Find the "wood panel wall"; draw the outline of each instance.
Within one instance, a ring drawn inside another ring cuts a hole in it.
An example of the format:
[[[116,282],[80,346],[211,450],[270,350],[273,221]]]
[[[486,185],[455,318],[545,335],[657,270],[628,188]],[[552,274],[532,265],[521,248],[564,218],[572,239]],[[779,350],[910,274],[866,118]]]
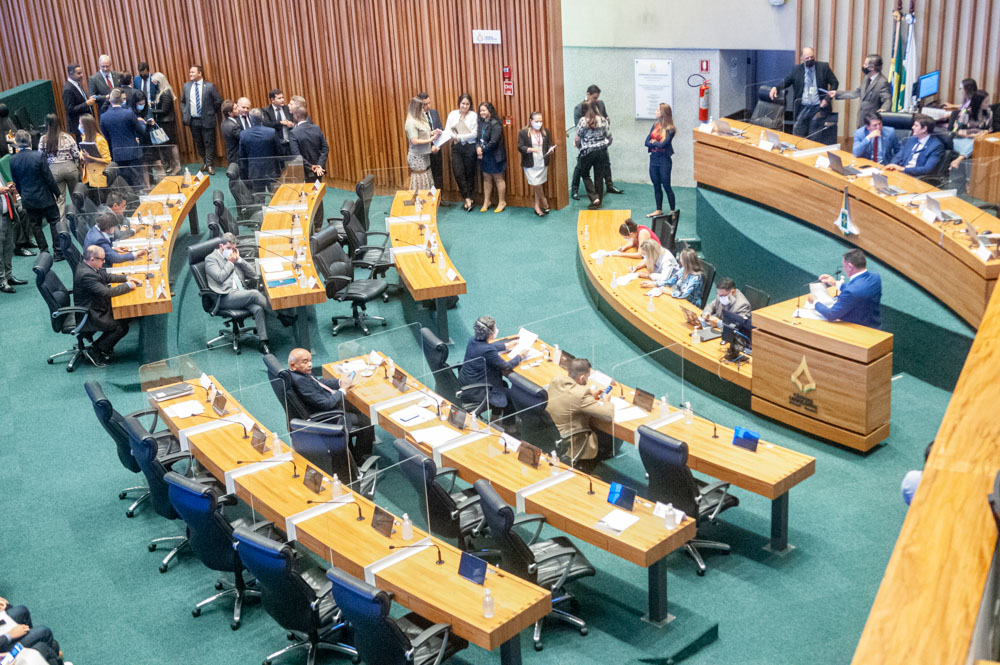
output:
[[[961,103],[960,82],[965,78],[972,78],[991,95],[991,104],[1000,99],[1000,0],[916,0],[915,8],[919,74],[941,69],[941,100]],[[829,61],[840,81],[841,89],[854,89],[860,84],[862,63],[867,53],[879,53],[884,59],[883,72],[888,74],[890,69],[896,0],[797,0],[798,16],[797,42],[799,50],[804,46],[814,46],[818,60]],[[836,102],[835,108],[841,108],[840,136],[846,137],[853,133],[857,102]],[[909,12],[910,0],[903,0],[903,12]]]
[[[375,173],[378,190],[385,192],[408,186],[404,124],[407,101],[420,90],[430,93],[443,121],[465,91],[477,101],[491,100],[502,117],[510,116],[513,124],[505,129],[508,164],[508,202],[530,205],[533,198],[522,171],[516,145],[517,133],[533,110],[541,110],[554,137],[564,136],[561,0],[310,0],[263,2],[256,0],[0,0],[0,86],[4,89],[37,79],[51,79],[59,101],[67,63],[81,63],[88,77],[96,71],[99,54],[110,54],[116,71],[132,70],[141,59],[166,75],[178,97],[192,62],[204,65],[206,79],[215,83],[225,98],[249,97],[256,106],[266,105],[268,91],[275,87],[306,98],[312,119],[321,127],[332,149],[327,171],[330,184],[350,187],[367,173]],[[550,166],[548,195],[557,208],[569,202],[565,151],[558,151]],[[472,29],[500,29],[502,45],[474,45]],[[511,66],[514,96],[502,96],[502,66]],[[450,169],[450,150],[445,150],[446,191],[458,197]],[[188,131],[179,131],[181,149],[187,156],[194,154]]]

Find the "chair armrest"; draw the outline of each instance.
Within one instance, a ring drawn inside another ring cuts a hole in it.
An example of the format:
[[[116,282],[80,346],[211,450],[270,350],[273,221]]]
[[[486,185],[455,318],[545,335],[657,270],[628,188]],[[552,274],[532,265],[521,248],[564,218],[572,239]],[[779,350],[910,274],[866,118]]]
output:
[[[479,504],[482,498],[478,495],[476,495],[468,498],[464,501],[456,505],[456,509],[452,513],[452,518],[454,518],[464,511]]]
[[[545,553],[543,557],[536,557],[534,564],[537,570],[537,564],[556,559],[565,559],[565,564],[558,579],[550,589],[554,590],[562,587],[570,571],[574,557],[578,552],[575,548],[565,547],[557,547]]]
[[[545,518],[543,515],[533,514],[523,514],[515,517],[512,527],[522,526],[534,522],[538,523],[535,533],[527,543],[529,545],[534,544],[538,539],[542,527],[545,523]]]
[[[453,492],[458,472],[457,468],[443,467],[436,472],[435,479],[437,479],[446,476],[451,476],[451,484],[448,490],[449,493]]]
[[[376,471],[378,471],[377,464],[381,457],[377,455],[371,455],[365,459],[358,469],[359,475],[363,477],[374,465]]]
[[[238,227],[243,226],[256,229],[260,228],[260,223],[256,221],[250,220],[236,220],[236,224]]]
[[[448,642],[448,634],[451,628],[450,624],[444,623],[439,623],[431,626],[422,631],[418,636],[411,641],[411,648],[406,654],[407,659],[412,661],[413,653],[422,645],[430,639],[443,634],[441,646],[433,665],[440,665],[446,651]]]
[[[716,481],[699,490],[698,502],[709,494],[722,488],[723,493],[712,512],[707,519],[713,522],[721,510],[727,496],[730,483],[722,481]]]
[[[151,433],[155,433],[158,422],[158,417],[159,413],[157,409],[143,409],[129,413],[127,417],[132,417],[138,419],[149,415],[153,416],[152,426],[146,429]]]
[[[310,415],[308,420],[312,422],[321,422],[329,424],[332,423],[335,418],[344,418],[344,413],[340,410],[333,410],[329,411],[318,412]]]
[[[83,315],[82,319],[78,322],[77,326],[73,329],[72,334],[76,335],[79,334],[89,317],[89,310],[80,307],[68,306],[56,310],[51,314],[51,318],[54,319],[70,314],[78,314]]]
[[[169,470],[171,469],[173,465],[181,461],[193,459],[192,458],[191,454],[187,452],[180,452],[178,453],[168,454],[159,459],[159,461],[163,466]]]
[[[355,252],[355,254],[362,252],[366,250],[381,250],[384,254],[384,251],[388,248],[384,245],[363,245],[359,246]]]

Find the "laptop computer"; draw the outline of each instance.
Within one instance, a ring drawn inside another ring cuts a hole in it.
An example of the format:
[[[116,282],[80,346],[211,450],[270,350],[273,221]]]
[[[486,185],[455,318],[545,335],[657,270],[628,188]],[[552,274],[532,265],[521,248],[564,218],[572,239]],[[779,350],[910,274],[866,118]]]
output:
[[[725,120],[719,119],[714,122],[714,129],[718,135],[727,136],[742,136],[744,132],[741,130],[734,130]]]
[[[842,159],[839,154],[829,150],[827,153],[831,169],[836,173],[846,176],[855,176],[861,173],[859,170],[849,166],[844,166]]]
[[[943,210],[940,203],[937,199],[927,196],[925,199],[925,203],[926,209],[930,211],[935,215],[937,220],[944,221],[950,221],[957,224],[962,222],[962,217],[948,210]]]
[[[794,144],[786,142],[782,142],[778,134],[772,131],[764,129],[764,132],[766,140],[782,150],[792,150],[795,148]]]
[[[694,331],[702,342],[719,338],[722,334],[721,331],[710,327],[702,327],[702,321],[694,311],[682,306],[681,310],[685,318],[687,325],[694,327]]]
[[[636,387],[633,399],[633,405],[637,406],[647,412],[652,412],[654,404],[654,397],[651,393]]]
[[[873,174],[873,185],[877,192],[884,195],[894,196],[898,196],[906,193],[906,190],[890,185],[887,176],[881,173]]]

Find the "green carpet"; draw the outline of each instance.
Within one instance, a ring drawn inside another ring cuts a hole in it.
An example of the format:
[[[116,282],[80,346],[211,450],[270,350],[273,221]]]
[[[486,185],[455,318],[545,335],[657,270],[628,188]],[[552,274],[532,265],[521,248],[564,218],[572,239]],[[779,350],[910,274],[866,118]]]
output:
[[[544,652],[532,652],[529,632],[521,637],[524,660],[537,663],[661,662],[717,623],[719,639],[684,662],[761,664],[847,662],[852,655],[905,513],[898,486],[905,471],[922,465],[922,452],[936,431],[974,331],[905,278],[876,263],[884,281],[885,325],[897,336],[891,438],[867,456],[815,440],[758,417],[717,396],[728,392],[719,382],[681,383],[682,363],[674,354],[631,339],[595,309],[578,264],[575,231],[579,202],[539,220],[530,209],[509,209],[501,215],[450,208],[439,211],[442,242],[470,285],[457,308],[448,313],[458,361],[476,316],[495,315],[502,335],[524,325],[576,355],[587,355],[603,370],[676,401],[690,400],[696,412],[730,426],[743,425],[761,432],[765,439],[817,457],[816,474],[790,493],[790,554],[776,557],[762,549],[769,535],[770,505],[765,498],[737,489],[740,504],[704,535],[733,544],[730,557],[707,553],[708,574],[701,579],[683,552],[668,557],[670,610],[679,620],[660,631],[640,621],[646,602],[646,571],[592,547],[581,545],[599,573],[574,586],[591,633],[584,638],[565,625],[547,624]],[[0,548],[0,596],[29,605],[37,622],[51,626],[69,658],[77,663],[254,663],[286,644],[283,631],[256,605],[246,606],[241,630],[230,631],[227,605],[217,605],[192,619],[192,605],[211,594],[217,575],[186,555],[163,576],[156,570],[162,554],[146,551],[149,538],[180,533],[183,525],[158,518],[148,507],[129,520],[117,491],[143,480],[121,469],[111,442],[97,423],[81,384],[97,378],[120,412],[145,407],[138,389],[137,334],[133,331],[118,347],[119,360],[104,370],[85,365],[68,375],[61,360],[46,366],[45,357],[69,346],[69,338],[52,333],[45,307],[33,284],[1,297],[3,336],[0,427],[7,433],[0,468],[6,535]],[[724,273],[771,291],[774,301],[790,297],[810,275],[837,267],[844,242],[777,214],[714,192],[678,189],[682,237],[702,237],[706,256]],[[225,349],[201,351],[220,325],[202,311],[181,247],[172,265],[175,298],[168,336],[171,354],[186,354],[237,393],[247,408],[271,427],[281,429],[284,417],[266,382],[260,356],[251,344],[240,357]],[[432,318],[403,295],[369,308],[391,322],[367,339],[351,329],[331,338],[328,317],[349,312],[349,306],[329,302],[316,308],[320,328],[313,332],[316,364],[373,348],[389,352],[399,365],[416,372],[424,365],[413,329]],[[383,479],[379,495],[394,509],[419,515],[418,503],[397,471]],[[643,488],[643,470],[633,447],[625,446],[618,457],[597,470],[603,478],[628,478]],[[651,187],[625,183],[626,195],[608,197],[607,204],[643,213],[650,207]],[[272,321],[272,346],[280,359],[292,348],[291,331]],[[953,353],[926,353],[928,333],[949,335]],[[472,646],[456,662],[497,663],[500,656]],[[379,229],[390,198],[376,198],[372,226]],[[15,258],[15,275],[28,279],[33,259]],[[346,192],[329,192],[326,212],[337,210]],[[386,464],[395,459],[388,436],[379,430]],[[212,197],[206,192],[199,207],[204,221]],[[63,262],[55,269],[68,284],[69,270]],[[302,653],[282,662],[305,663]],[[224,186],[225,176],[214,177],[213,187]]]

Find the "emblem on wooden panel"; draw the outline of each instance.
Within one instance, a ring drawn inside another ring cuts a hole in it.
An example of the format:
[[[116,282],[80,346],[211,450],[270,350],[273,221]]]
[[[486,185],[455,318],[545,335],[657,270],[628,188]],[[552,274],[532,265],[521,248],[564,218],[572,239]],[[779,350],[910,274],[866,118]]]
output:
[[[789,403],[794,406],[801,407],[810,412],[814,413],[818,412],[818,408],[812,399],[805,394],[814,391],[817,387],[808,367],[805,356],[803,354],[800,364],[790,377],[792,383],[798,391],[789,396]]]

